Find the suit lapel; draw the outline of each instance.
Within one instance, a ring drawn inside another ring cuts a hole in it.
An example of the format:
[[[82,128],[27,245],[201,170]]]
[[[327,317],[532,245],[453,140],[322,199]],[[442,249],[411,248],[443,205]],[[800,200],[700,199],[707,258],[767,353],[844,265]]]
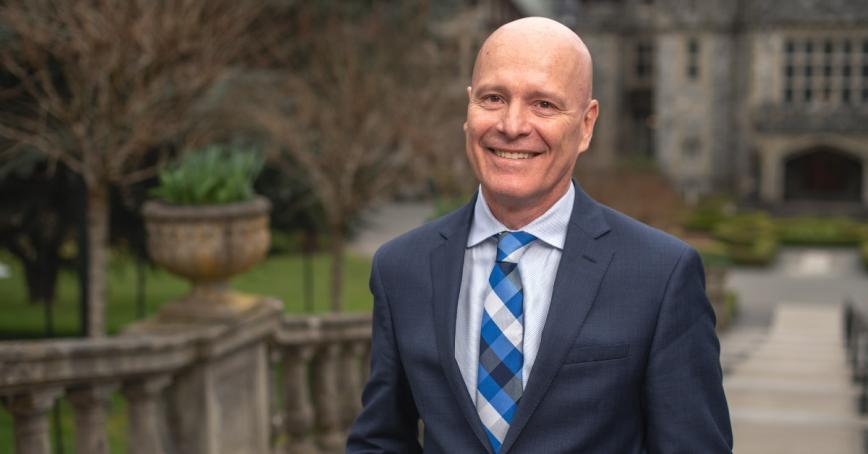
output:
[[[599,206],[585,194],[576,183],[576,197],[563,251],[554,284],[550,306],[544,327],[538,354],[509,430],[500,451],[504,454],[509,450],[544,396],[561,365],[568,350],[572,346],[595,299],[599,285],[615,251],[597,240],[609,230]]]
[[[476,196],[471,202],[455,215],[452,222],[445,227],[440,233],[444,240],[442,244],[431,252],[431,275],[433,291],[433,305],[435,329],[439,357],[447,380],[464,417],[489,454],[491,453],[490,447],[474,405],[468,393],[456,361],[454,348],[457,308],[463,270],[464,257]]]

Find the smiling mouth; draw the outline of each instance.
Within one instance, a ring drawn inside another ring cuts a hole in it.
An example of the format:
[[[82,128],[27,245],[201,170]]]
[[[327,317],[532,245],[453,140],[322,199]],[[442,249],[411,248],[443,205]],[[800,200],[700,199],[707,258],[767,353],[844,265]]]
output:
[[[525,159],[529,159],[537,155],[535,153],[521,152],[506,151],[488,147],[487,150],[492,153],[499,157],[507,159],[520,160]]]

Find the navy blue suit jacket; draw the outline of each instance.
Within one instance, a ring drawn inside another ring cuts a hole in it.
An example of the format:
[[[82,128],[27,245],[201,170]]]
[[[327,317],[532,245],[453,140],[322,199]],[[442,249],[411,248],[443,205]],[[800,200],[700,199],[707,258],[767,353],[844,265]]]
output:
[[[500,453],[726,453],[732,450],[732,435],[722,381],[714,314],[704,292],[704,273],[698,253],[684,243],[593,201],[577,186],[576,197],[538,354]],[[466,243],[473,213],[472,202],[460,210],[410,232],[384,245],[375,255],[370,284],[374,299],[371,375],[363,393],[363,410],[351,429],[347,453],[407,453],[424,452],[456,454],[492,452],[454,357],[455,318]],[[418,421],[424,421],[423,443],[418,442]]]

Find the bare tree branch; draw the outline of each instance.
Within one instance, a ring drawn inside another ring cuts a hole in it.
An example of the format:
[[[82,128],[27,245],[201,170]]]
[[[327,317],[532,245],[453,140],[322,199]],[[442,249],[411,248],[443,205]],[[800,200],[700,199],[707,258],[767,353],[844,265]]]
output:
[[[12,32],[12,40],[0,51],[2,70],[17,79],[19,85],[9,91],[23,98],[21,104],[5,109],[0,124],[0,137],[16,146],[27,145],[48,157],[52,165],[61,162],[83,177],[87,187],[90,248],[90,331],[97,336],[103,332],[102,314],[105,303],[105,277],[109,186],[130,184],[154,174],[154,167],[142,164],[149,151],[168,143],[179,143],[199,120],[211,89],[259,43],[252,42],[251,28],[263,15],[263,2],[252,0],[7,0],[0,4],[0,21]]]
[[[419,180],[429,174],[432,164],[461,158],[460,122],[465,102],[462,90],[450,91],[447,86],[464,87],[462,81],[457,80],[456,62],[448,46],[437,42],[428,29],[429,20],[423,3],[400,2],[374,7],[362,13],[349,9],[320,14],[316,6],[301,7],[291,28],[296,34],[285,39],[290,50],[281,54],[267,53],[271,77],[249,88],[236,98],[244,101],[241,115],[267,134],[274,146],[269,158],[288,173],[305,175],[320,200],[326,215],[334,253],[333,262],[340,262],[342,236],[369,206],[410,186],[419,186]],[[333,309],[340,308],[340,270],[333,271]],[[443,141],[448,135],[459,140]],[[303,33],[312,28],[316,33]]]

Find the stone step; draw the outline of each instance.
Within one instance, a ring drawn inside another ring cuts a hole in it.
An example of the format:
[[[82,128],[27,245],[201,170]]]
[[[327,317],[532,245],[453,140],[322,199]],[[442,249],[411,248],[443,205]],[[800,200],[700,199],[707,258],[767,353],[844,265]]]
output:
[[[813,375],[823,375],[842,376],[849,377],[850,369],[847,365],[837,361],[800,361],[787,358],[783,359],[777,359],[773,358],[765,359],[758,359],[751,356],[741,363],[739,370],[744,373],[755,372],[774,371],[783,375],[802,375],[806,374]]]
[[[734,452],[738,454],[767,454],[772,453],[803,454],[856,454],[865,452],[863,442],[868,429],[868,421],[859,415],[860,390],[852,382],[843,342],[843,318],[841,305],[815,305],[782,303],[776,307],[771,327],[764,338],[752,332],[743,337],[730,338],[721,342],[722,362],[727,371],[724,381],[732,419],[735,444]]]
[[[818,416],[849,418],[858,413],[858,393],[852,393],[842,392],[837,394],[823,393],[809,393],[799,390],[777,389],[730,389],[726,396],[730,406],[740,412],[751,411],[758,411],[783,412],[787,414],[805,413]]]
[[[812,385],[823,386],[833,386],[846,387],[851,385],[850,377],[845,377],[820,373],[818,374],[783,375],[777,371],[771,370],[742,370],[741,366],[737,366],[730,376],[754,380],[759,380],[774,381],[784,385],[789,383],[808,386]]]
[[[754,389],[768,392],[777,390],[797,392],[807,394],[817,394],[834,395],[855,396],[859,396],[859,389],[849,382],[839,380],[835,383],[819,382],[811,382],[787,380],[775,379],[758,379],[747,377],[728,376],[724,378],[724,386],[727,391],[733,391],[745,389]]]
[[[855,423],[851,421],[829,420],[810,418],[788,417],[784,414],[742,413],[733,412],[734,454],[858,454],[864,452],[863,443],[864,424]]]

